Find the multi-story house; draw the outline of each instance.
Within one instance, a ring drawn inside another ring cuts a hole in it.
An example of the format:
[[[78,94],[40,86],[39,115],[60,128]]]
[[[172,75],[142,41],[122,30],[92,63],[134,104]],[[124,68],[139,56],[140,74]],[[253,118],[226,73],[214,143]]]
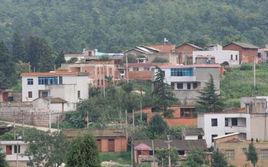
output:
[[[130,63],[126,65],[128,69],[126,73],[126,74],[125,78],[129,80],[151,80],[155,77],[154,76],[155,65],[150,63]]]
[[[89,78],[87,73],[76,72],[62,71],[52,71],[48,72],[37,72],[23,73],[21,74],[22,80],[22,102],[30,102],[35,100],[39,98],[46,98],[51,99],[49,98],[59,99],[65,103],[65,107],[64,111],[74,110],[77,103],[84,99],[87,99],[89,95],[88,90],[89,92],[89,84],[92,82]]]
[[[244,139],[249,139],[251,138],[250,119],[250,114],[248,113],[240,112],[236,111],[238,112],[232,112],[212,113],[199,113],[197,123],[198,121],[198,128],[202,128],[204,131],[204,135],[206,142],[208,146],[209,147],[213,146],[213,142],[215,137],[221,136],[232,133],[237,132],[238,132],[242,135]]]
[[[233,42],[228,44],[223,47],[223,50],[230,50],[239,51],[240,59],[240,64],[245,63],[253,63],[255,61],[256,63],[260,61],[260,57],[258,57],[258,47],[251,44],[237,42]]]
[[[6,156],[6,160],[9,166],[12,167],[25,167],[29,166],[26,164],[29,162],[30,158],[29,156],[25,155],[25,154],[27,147],[27,143],[23,141],[0,141],[0,147],[3,151],[3,152]]]
[[[251,126],[250,124],[251,138],[253,138],[255,140],[263,140],[268,141],[268,105],[267,107],[268,101],[268,96],[257,96],[255,97],[244,97],[240,99],[241,108],[245,110],[246,112],[250,114],[250,118]]]
[[[165,82],[171,86],[175,95],[175,97],[179,100],[181,104],[185,106],[194,104],[198,98],[200,94],[200,90],[202,90],[206,85],[206,81],[207,83],[210,78],[210,76],[212,76],[214,80],[214,82],[215,88],[218,94],[220,93],[220,65],[215,64],[185,65],[172,65],[166,64],[168,65],[160,65],[159,68],[164,71],[165,75]],[[154,71],[157,72],[157,69]]]
[[[196,64],[220,64],[224,66],[228,66],[232,67],[233,66],[237,66],[240,64],[239,59],[239,53],[238,51],[228,50],[222,50],[222,46],[220,45],[212,45],[207,48],[207,50],[203,51],[193,51],[193,63]]]
[[[62,67],[64,69],[68,69],[69,71],[76,72],[80,72],[87,73],[90,79],[91,81],[92,79],[92,86],[99,87],[107,87],[109,83],[107,82],[109,82],[107,77],[109,77],[112,83],[114,83],[121,79],[121,74],[118,68],[119,65],[113,60],[96,60],[92,61],[89,61],[84,63],[68,64],[63,64]]]

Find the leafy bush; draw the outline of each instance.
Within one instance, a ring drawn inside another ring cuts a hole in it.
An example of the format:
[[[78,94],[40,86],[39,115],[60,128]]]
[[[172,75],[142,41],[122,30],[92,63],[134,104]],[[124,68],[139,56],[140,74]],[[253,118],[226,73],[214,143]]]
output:
[[[248,70],[252,70],[253,68],[251,64],[243,64],[240,66],[240,70],[244,71]]]

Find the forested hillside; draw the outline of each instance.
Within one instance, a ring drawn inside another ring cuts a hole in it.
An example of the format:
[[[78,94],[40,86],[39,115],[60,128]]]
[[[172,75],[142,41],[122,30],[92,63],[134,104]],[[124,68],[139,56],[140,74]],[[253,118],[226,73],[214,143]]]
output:
[[[268,0],[78,0],[1,0],[0,5],[0,39],[7,43],[11,41],[14,32],[18,32],[24,36],[36,35],[47,40],[52,47],[57,50],[74,51],[80,51],[83,47],[94,48],[104,51],[119,51],[140,44],[153,43],[162,42],[165,36],[171,42],[176,44],[187,41],[194,41],[200,45],[213,42],[218,42],[224,44],[232,40],[249,42],[261,46],[268,42]]]

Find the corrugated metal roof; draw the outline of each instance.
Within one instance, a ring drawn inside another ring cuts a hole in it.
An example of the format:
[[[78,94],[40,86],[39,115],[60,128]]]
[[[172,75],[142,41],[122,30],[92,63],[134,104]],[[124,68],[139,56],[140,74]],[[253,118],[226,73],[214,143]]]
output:
[[[231,44],[234,44],[239,46],[243,48],[252,49],[256,49],[260,48],[256,46],[255,45],[246,43],[238,42],[231,42],[231,43],[224,46],[225,47]]]

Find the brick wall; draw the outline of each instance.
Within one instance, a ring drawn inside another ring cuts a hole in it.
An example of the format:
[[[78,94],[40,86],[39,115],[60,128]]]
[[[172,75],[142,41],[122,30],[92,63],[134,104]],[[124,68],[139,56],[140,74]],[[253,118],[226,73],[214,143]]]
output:
[[[241,47],[234,44],[231,44],[226,46],[222,49],[227,50],[232,50],[239,51],[240,57],[240,63],[253,63],[254,61],[254,56],[256,60],[258,63],[257,56],[258,49],[245,49]]]

